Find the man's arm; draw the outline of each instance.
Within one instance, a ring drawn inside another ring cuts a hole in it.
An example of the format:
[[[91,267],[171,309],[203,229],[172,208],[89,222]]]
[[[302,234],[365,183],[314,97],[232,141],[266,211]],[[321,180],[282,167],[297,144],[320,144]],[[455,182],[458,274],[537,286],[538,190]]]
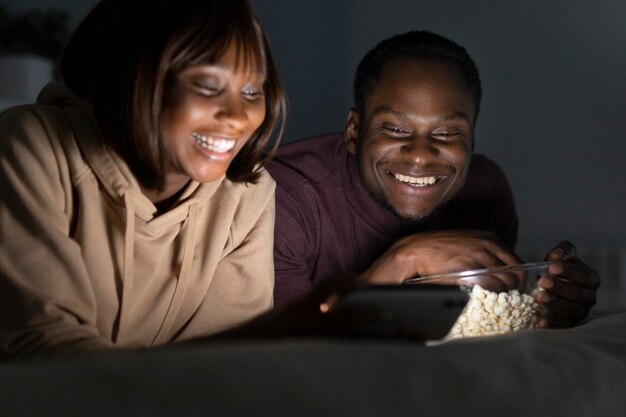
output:
[[[508,181],[504,173],[498,165],[489,160],[486,160],[490,166],[490,171],[489,176],[494,180],[493,189],[494,193],[491,208],[491,213],[489,219],[489,230],[493,231],[498,237],[510,250],[514,250],[517,243],[518,235],[518,219],[515,204],[514,197]]]
[[[398,284],[407,278],[419,276],[428,276],[473,269],[479,269],[494,266],[519,264],[521,260],[513,252],[509,251],[496,235],[491,232],[476,230],[443,230],[439,231],[423,232],[408,236],[396,242],[380,257],[373,264],[362,276],[363,280],[373,284]]]
[[[319,217],[317,213],[317,202],[315,196],[315,190],[308,183],[300,181],[288,168],[273,163],[269,169],[272,176],[276,181],[276,213],[274,247],[275,284],[274,295],[274,301],[276,305],[280,304],[308,290],[312,285],[312,278],[317,256],[317,249],[319,245]]]

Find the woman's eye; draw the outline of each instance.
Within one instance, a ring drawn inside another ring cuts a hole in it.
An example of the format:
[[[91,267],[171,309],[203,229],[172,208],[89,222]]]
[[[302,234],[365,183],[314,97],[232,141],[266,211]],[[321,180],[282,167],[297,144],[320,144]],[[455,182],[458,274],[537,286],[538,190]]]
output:
[[[214,84],[204,83],[200,82],[196,82],[194,86],[204,94],[209,95],[215,95],[219,94],[220,90],[220,87]]]
[[[190,86],[198,92],[204,95],[212,96],[217,95],[223,90],[224,84],[218,77],[208,76],[198,76],[194,77],[192,75],[189,79]]]
[[[264,93],[262,89],[258,89],[251,88],[242,90],[242,95],[248,99],[251,100],[255,100],[261,98],[259,97],[263,97]]]

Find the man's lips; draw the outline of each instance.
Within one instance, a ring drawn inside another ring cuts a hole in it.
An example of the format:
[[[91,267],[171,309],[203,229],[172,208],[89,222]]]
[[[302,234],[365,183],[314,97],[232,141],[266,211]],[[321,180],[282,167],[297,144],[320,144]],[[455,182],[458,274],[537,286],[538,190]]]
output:
[[[399,182],[406,184],[413,187],[427,187],[432,186],[441,182],[447,178],[447,175],[437,174],[431,174],[411,175],[396,173],[389,171],[388,170],[388,174],[393,178]]]

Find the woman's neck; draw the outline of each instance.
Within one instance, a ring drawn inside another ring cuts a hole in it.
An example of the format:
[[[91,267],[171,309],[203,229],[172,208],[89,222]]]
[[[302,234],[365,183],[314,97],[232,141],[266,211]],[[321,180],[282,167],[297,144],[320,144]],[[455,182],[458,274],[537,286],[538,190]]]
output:
[[[142,192],[157,208],[159,214],[163,213],[169,210],[175,203],[178,200],[186,186],[191,180],[187,177],[181,177],[175,178],[166,178],[165,184],[162,190],[158,190],[141,187]]]

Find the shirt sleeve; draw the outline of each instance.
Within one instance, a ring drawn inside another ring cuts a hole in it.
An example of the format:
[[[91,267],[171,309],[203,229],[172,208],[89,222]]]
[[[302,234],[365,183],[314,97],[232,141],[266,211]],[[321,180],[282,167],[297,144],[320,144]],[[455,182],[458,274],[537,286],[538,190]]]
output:
[[[275,281],[274,298],[276,305],[284,302],[308,290],[312,285],[313,274],[317,257],[319,242],[319,224],[318,203],[315,197],[315,190],[311,185],[301,179],[287,167],[273,163],[270,172],[277,182],[276,199],[276,224],[274,234],[274,249]]]
[[[495,188],[496,192],[494,196],[490,220],[490,227],[501,240],[513,251],[517,243],[519,224],[515,206],[514,197],[508,181],[504,173],[498,166],[494,164],[495,169],[494,174]]]
[[[449,203],[444,212],[442,228],[488,230],[494,233],[509,249],[514,250],[517,241],[518,221],[513,195],[506,176],[500,167],[494,162],[482,155],[475,155],[470,170],[470,174],[464,187],[454,199]]]
[[[96,309],[95,300],[79,245],[70,236],[71,222],[69,214],[72,206],[72,188],[71,175],[67,160],[49,125],[44,124],[37,113],[22,108],[3,113],[0,117],[0,188],[2,192],[0,206],[0,357],[24,356],[55,351],[100,349],[113,346],[110,340],[100,337],[96,325]]]

